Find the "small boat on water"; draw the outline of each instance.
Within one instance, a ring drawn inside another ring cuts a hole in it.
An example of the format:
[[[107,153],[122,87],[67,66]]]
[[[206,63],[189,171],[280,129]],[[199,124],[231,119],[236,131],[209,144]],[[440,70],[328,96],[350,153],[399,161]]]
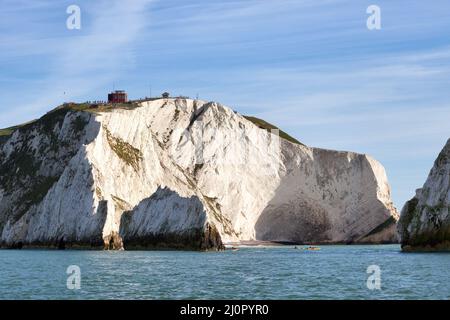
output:
[[[296,246],[295,249],[303,250],[312,251],[318,251],[322,249],[319,247],[312,246],[306,247],[300,247],[300,248]]]

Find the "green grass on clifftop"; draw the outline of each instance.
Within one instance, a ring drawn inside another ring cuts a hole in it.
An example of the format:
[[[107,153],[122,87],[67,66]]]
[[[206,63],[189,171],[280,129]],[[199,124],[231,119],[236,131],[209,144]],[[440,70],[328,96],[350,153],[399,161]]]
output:
[[[125,103],[118,103],[114,104],[108,103],[101,104],[89,103],[67,103],[63,104],[60,108],[68,108],[75,111],[83,111],[95,113],[100,112],[107,112],[115,110],[120,109],[130,110],[139,107],[139,104],[133,101]]]
[[[270,132],[271,129],[278,129],[280,137],[292,143],[301,145],[306,146],[288,134],[277,127],[261,119],[255,117],[249,116],[244,116],[245,118],[253,123],[259,127],[263,129],[265,129]]]
[[[5,128],[7,129],[0,129],[0,136],[7,136],[11,134],[12,134],[12,133],[14,130],[10,128]]]
[[[34,121],[27,122],[22,124],[7,128],[3,129],[0,129],[0,136],[8,136],[12,134],[16,129],[20,129],[20,128],[32,123],[36,121],[37,120],[32,120]]]
[[[72,110],[75,111],[81,111],[93,113],[104,112],[108,112],[117,109],[123,109],[127,110],[138,108],[139,104],[133,101],[127,103],[109,104],[105,104],[81,103],[65,103],[48,112],[38,120],[34,120],[18,125],[2,129],[0,129],[0,137],[7,139],[7,136],[10,136],[15,130],[23,128],[33,124],[34,122],[45,119],[50,118],[54,115],[63,112]]]

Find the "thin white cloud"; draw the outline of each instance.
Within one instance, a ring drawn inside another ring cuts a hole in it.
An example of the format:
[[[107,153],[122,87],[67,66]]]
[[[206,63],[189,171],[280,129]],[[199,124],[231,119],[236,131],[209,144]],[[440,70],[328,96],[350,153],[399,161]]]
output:
[[[118,0],[97,2],[94,7],[90,8],[90,15],[94,19],[87,25],[83,19],[83,8],[81,8],[82,20],[82,35],[78,35],[76,30],[67,32],[67,37],[47,40],[51,46],[46,48],[46,51],[53,50],[54,61],[50,65],[47,76],[39,81],[40,85],[38,98],[24,96],[20,108],[3,112],[3,119],[22,121],[29,119],[30,113],[38,116],[51,107],[66,101],[71,101],[97,88],[110,84],[119,77],[121,72],[124,72],[135,65],[133,47],[133,42],[146,23],[144,12],[151,0],[143,0],[123,1]]]

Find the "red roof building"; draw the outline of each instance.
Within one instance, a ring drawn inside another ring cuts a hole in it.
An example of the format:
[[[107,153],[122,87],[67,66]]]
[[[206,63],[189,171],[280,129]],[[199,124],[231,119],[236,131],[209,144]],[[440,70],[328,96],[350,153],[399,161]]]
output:
[[[128,100],[127,93],[123,90],[117,90],[108,94],[108,103],[126,103]]]

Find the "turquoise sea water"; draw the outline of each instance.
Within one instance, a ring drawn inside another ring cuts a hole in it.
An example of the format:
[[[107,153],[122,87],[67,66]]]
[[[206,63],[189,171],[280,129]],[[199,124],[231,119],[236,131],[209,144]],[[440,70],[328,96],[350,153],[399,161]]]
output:
[[[0,298],[5,299],[450,299],[450,253],[401,253],[399,245],[380,245],[376,246],[322,246],[321,251],[308,251],[298,250],[291,246],[242,248],[238,251],[212,252],[207,253],[170,251],[72,251],[28,250],[0,250]],[[381,271],[381,290],[368,290],[367,285],[367,268],[371,265],[378,265]],[[81,274],[80,290],[67,289],[67,268],[71,265],[79,266]]]

